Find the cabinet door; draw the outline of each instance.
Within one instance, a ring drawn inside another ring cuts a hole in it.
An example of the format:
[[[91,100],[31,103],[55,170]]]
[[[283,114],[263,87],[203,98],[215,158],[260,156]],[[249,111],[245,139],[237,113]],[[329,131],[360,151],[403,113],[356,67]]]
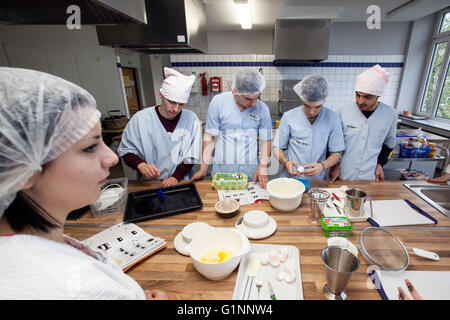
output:
[[[45,72],[50,74],[50,69],[47,57],[45,50],[12,45],[8,44],[3,44],[10,63],[12,67],[31,69]]]

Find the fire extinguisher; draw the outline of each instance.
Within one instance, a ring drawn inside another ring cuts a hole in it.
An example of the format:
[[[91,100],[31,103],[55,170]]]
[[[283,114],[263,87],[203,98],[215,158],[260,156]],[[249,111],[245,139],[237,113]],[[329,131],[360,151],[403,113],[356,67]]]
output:
[[[207,89],[207,80],[205,74],[206,76],[206,71],[205,73],[201,73],[200,76],[202,77],[201,81],[202,79],[202,95],[205,96],[208,94]]]

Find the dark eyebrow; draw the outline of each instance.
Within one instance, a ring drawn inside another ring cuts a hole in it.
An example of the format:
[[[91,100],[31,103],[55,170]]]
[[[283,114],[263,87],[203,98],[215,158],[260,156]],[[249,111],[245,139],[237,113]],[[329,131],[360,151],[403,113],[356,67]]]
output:
[[[95,135],[97,136],[93,136],[89,139],[98,139],[102,136],[99,135]]]

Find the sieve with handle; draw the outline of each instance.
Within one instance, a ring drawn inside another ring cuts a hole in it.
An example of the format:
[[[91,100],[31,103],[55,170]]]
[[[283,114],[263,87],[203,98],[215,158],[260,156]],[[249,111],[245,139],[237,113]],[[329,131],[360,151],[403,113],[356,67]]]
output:
[[[410,261],[409,254],[413,254],[428,259],[439,261],[440,259],[436,253],[420,249],[408,247],[403,244],[400,239],[384,228],[378,227],[367,227],[361,231],[359,240],[360,250],[364,258],[368,263],[380,266],[383,270],[394,271],[400,271],[405,270],[408,266]]]

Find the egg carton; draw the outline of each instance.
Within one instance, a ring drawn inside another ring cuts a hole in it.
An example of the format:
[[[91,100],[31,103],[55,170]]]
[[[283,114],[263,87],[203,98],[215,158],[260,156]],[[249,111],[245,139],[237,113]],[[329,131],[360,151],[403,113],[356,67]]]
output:
[[[243,173],[216,173],[213,178],[212,183],[212,187],[217,190],[244,190],[247,188],[248,180],[248,176]]]

